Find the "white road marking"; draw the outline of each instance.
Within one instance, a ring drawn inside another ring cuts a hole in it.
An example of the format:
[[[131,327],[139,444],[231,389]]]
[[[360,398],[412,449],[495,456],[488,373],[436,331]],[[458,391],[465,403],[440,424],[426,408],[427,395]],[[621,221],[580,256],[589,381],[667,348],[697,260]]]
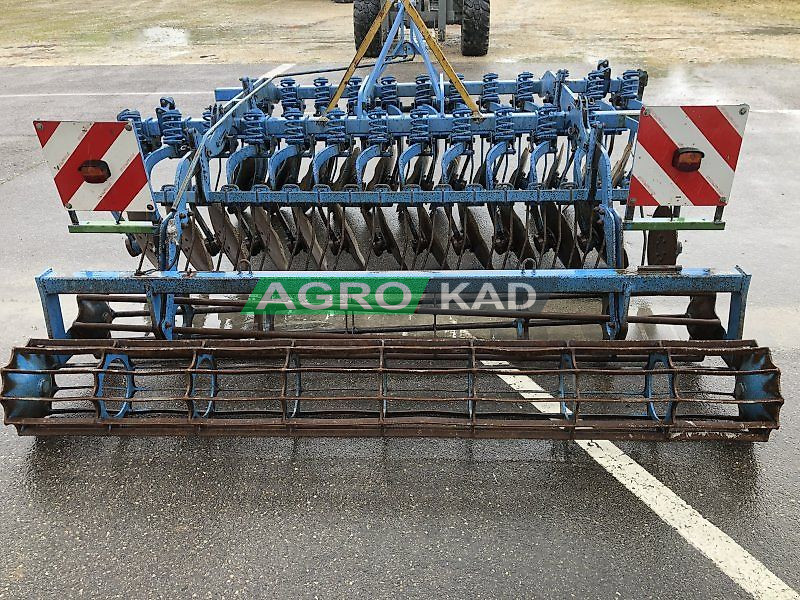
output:
[[[202,91],[178,91],[168,92],[160,91],[144,92],[138,91],[90,92],[29,93],[31,94],[22,93],[0,94],[0,99],[28,98],[47,97],[103,97],[126,96],[161,96],[168,95],[170,96],[213,95],[213,90],[204,90]],[[261,75],[261,78],[270,78],[279,75],[293,67],[296,63],[283,63]]]
[[[729,536],[713,524],[624,452],[613,442],[602,440],[576,440],[577,444],[598,464],[676,531],[691,545],[716,564],[718,568],[749,594],[760,600],[800,600],[800,595],[785,583]],[[541,412],[553,412],[554,403],[541,401],[552,396],[527,375],[497,375]],[[509,366],[506,361],[482,361],[487,366]]]

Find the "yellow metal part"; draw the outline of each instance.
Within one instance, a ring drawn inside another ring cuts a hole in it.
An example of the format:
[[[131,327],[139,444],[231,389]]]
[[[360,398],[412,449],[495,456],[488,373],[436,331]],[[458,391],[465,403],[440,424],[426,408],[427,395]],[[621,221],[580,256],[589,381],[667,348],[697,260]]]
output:
[[[430,33],[421,16],[410,0],[401,0],[405,7],[410,17],[417,26],[420,32],[424,38],[430,50],[434,55],[450,82],[456,89],[468,108],[471,110],[474,118],[482,118],[480,110],[477,104],[469,94],[447,59],[438,43]]]
[[[483,116],[476,102],[469,94],[447,59],[438,43],[430,33],[421,16],[410,0],[398,0],[403,4],[406,11],[419,30],[428,46],[450,82],[456,89],[466,105],[472,112],[473,118],[482,120]],[[387,0],[384,4],[366,35],[338,86],[327,108],[326,113],[334,109],[343,95],[347,82],[350,80],[372,41],[392,7],[397,0]]]
[[[353,75],[355,71],[381,26],[384,19],[388,14],[395,0],[387,0],[384,4],[364,38],[335,92],[332,99],[327,108],[326,113],[331,111],[336,107],[344,92],[347,83]]]

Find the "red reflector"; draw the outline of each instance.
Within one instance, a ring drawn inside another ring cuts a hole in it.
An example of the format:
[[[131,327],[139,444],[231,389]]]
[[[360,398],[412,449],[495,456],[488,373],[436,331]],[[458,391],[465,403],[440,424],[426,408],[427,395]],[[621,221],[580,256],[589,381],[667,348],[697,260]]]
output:
[[[678,148],[673,155],[672,166],[678,170],[684,172],[688,172],[697,171],[700,167],[704,153],[696,148]]]
[[[87,160],[80,165],[79,170],[85,182],[94,184],[103,183],[109,179],[111,175],[109,167],[105,161],[99,160]]]

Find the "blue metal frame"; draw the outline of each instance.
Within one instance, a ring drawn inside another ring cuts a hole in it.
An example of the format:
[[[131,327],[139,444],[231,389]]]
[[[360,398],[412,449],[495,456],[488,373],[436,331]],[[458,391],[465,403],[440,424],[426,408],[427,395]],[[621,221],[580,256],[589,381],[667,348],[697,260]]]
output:
[[[631,296],[690,295],[717,293],[731,294],[726,333],[726,339],[741,339],[742,335],[750,275],[738,267],[732,271],[715,271],[707,269],[683,269],[679,272],[643,273],[610,269],[504,270],[491,271],[469,270],[454,272],[441,271],[337,272],[336,276],[345,279],[421,277],[429,280],[429,286],[450,283],[453,287],[463,282],[490,280],[498,293],[503,293],[511,283],[529,283],[539,294],[556,293],[596,294],[608,299],[609,321],[607,332],[611,338],[625,329]],[[197,272],[190,275],[173,271],[143,276],[121,271],[82,271],[70,276],[58,276],[48,269],[36,279],[45,314],[48,334],[52,338],[67,338],[59,296],[67,294],[145,294],[150,305],[154,324],[164,338],[173,340],[178,308],[174,298],[192,294],[250,294],[260,279],[289,278],[308,279],[319,276],[319,272],[292,271],[212,272]]]

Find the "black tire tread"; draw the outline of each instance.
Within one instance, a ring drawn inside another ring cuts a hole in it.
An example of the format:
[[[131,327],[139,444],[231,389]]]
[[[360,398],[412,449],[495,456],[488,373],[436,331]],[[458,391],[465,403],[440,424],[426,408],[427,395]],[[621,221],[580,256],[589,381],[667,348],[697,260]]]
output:
[[[381,4],[380,0],[354,0],[353,6],[354,39],[356,51],[358,49],[365,37],[371,26],[381,9]],[[378,56],[382,47],[383,42],[381,30],[379,30],[366,52],[365,57],[374,58]]]
[[[490,0],[463,0],[461,39],[461,53],[465,56],[484,56],[488,53],[490,22]]]

